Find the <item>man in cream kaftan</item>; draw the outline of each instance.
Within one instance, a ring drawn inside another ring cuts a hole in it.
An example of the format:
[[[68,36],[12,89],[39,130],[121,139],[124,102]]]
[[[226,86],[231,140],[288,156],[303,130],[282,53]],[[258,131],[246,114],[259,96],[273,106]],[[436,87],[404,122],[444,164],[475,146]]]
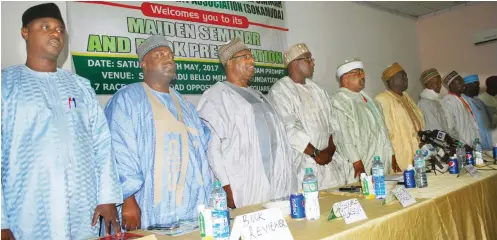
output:
[[[408,84],[407,74],[398,63],[394,63],[383,72],[383,79],[386,83],[388,89],[374,97],[382,107],[385,120],[398,164],[401,169],[406,169],[413,161],[416,150],[420,148],[420,139],[417,133],[424,129],[424,118],[422,112],[406,92]]]

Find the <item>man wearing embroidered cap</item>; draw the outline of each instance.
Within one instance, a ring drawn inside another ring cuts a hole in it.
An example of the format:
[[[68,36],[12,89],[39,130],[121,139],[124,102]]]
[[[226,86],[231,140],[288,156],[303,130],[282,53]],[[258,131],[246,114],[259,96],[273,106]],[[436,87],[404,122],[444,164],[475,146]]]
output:
[[[382,79],[386,82],[387,90],[379,94],[375,98],[382,107],[385,120],[398,164],[401,169],[406,169],[412,160],[416,150],[419,149],[420,140],[418,136],[418,132],[424,129],[424,124],[423,113],[405,91],[408,89],[408,81],[407,74],[404,70],[397,62],[385,69],[382,75]]]
[[[208,166],[207,149],[210,133],[199,117],[195,107],[170,85],[175,76],[176,66],[170,42],[163,36],[156,35],[148,38],[136,49],[144,77],[144,82],[134,83],[119,90],[109,101],[105,110],[111,132],[113,150],[123,191],[124,203],[122,207],[122,227],[128,230],[145,229],[152,225],[173,223],[179,220],[195,220],[198,216],[196,205],[207,204],[212,184],[212,174]]]
[[[288,69],[289,76],[284,77],[275,83],[269,92],[268,96],[270,100],[283,120],[290,142],[294,150],[294,168],[298,170],[299,189],[302,185],[301,182],[305,173],[305,168],[312,167],[318,179],[318,184],[320,189],[343,185],[345,183],[343,175],[343,169],[344,159],[336,152],[332,134],[338,133],[338,125],[332,117],[332,110],[328,95],[325,90],[320,87],[310,79],[313,75],[314,67],[314,60],[311,53],[308,48],[304,43],[298,43],[286,50],[284,54],[284,62]]]
[[[480,88],[478,75],[475,74],[464,77],[465,88],[464,92],[463,97],[469,104],[471,108],[478,126],[480,138],[480,142],[484,150],[488,150],[492,149],[493,145],[492,137],[491,133],[492,125],[492,119],[487,107],[478,97],[479,92]]]
[[[216,177],[220,181],[228,196],[228,204],[230,208],[241,207],[289,196],[291,192],[297,190],[296,182],[296,174],[292,166],[293,153],[287,137],[283,123],[273,107],[261,93],[249,87],[248,83],[254,74],[254,59],[250,51],[240,38],[235,38],[219,48],[219,57],[225,71],[227,82],[218,82],[204,93],[198,105],[198,110],[201,117],[207,123],[211,130],[211,140],[209,144],[209,160]]]
[[[362,171],[371,174],[372,164],[374,156],[379,156],[384,163],[386,173],[392,168],[395,172],[400,171],[391,144],[381,108],[378,103],[366,94],[363,90],[365,86],[365,76],[363,63],[358,60],[352,60],[344,63],[337,68],[336,76],[339,81],[340,87],[332,96],[331,102],[333,107],[333,112],[340,125],[341,133],[337,139],[338,151],[346,155],[348,162],[348,167],[346,172],[346,176],[349,182],[358,180],[358,177]]]
[[[421,83],[425,88],[420,95],[420,99],[418,102],[418,106],[422,111],[424,116],[425,126],[424,130],[441,130],[447,132],[448,130],[446,115],[443,108],[442,108],[440,95],[441,85],[441,77],[438,71],[434,67],[426,70],[421,74],[420,79]]]
[[[453,137],[461,141],[465,144],[472,146],[474,138],[479,138],[479,133],[478,126],[474,118],[473,112],[468,102],[462,97],[465,87],[463,78],[455,71],[451,71],[443,77],[443,86],[450,92],[443,99],[442,105],[444,108],[447,115],[448,129],[448,133]]]
[[[100,215],[104,220],[106,232],[110,233],[111,224],[115,231],[120,232],[117,215],[116,204],[122,203],[122,195],[114,160],[111,155],[111,144],[109,131],[103,111],[88,80],[65,70],[57,68],[57,60],[64,47],[65,38],[65,25],[58,7],[53,2],[34,6],[25,11],[22,17],[21,37],[26,41],[27,57],[26,63],[2,70],[2,121],[1,125],[2,153],[1,173],[2,177],[2,239],[84,239],[98,236],[99,227],[97,223]]]

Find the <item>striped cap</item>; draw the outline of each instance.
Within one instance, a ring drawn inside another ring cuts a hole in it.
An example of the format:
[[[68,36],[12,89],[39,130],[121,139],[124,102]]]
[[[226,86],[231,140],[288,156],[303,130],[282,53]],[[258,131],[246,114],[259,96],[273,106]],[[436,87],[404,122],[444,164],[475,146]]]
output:
[[[443,77],[443,84],[446,89],[449,89],[449,87],[453,80],[454,80],[458,77],[460,77],[460,75],[455,71],[451,71]]]
[[[434,68],[431,68],[426,70],[421,73],[420,80],[423,86],[430,80],[438,76],[440,76],[439,72]]]
[[[148,37],[143,43],[142,43],[137,47],[136,52],[139,58],[140,63],[141,62],[146,54],[152,50],[156,48],[164,46],[169,47],[172,51],[172,48],[170,44],[165,36],[155,35]]]
[[[243,50],[249,50],[249,49],[243,42],[239,37],[235,37],[226,44],[219,47],[218,52],[219,58],[223,66],[225,66],[230,59],[237,53]]]
[[[301,55],[305,53],[311,52],[305,43],[299,43],[293,45],[286,50],[284,54],[284,65],[287,66],[291,62]]]
[[[382,78],[384,82],[388,81],[392,77],[399,72],[403,71],[404,70],[401,65],[396,62],[394,63],[385,69],[382,75]]]

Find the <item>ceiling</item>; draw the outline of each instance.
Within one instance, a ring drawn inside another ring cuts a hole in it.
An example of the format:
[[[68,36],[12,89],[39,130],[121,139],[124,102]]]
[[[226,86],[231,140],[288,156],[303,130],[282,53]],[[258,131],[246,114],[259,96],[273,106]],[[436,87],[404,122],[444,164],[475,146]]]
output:
[[[436,12],[441,10],[450,8],[459,5],[467,3],[467,1],[414,1],[416,2],[408,1],[367,1],[363,2],[375,7],[376,7],[392,12],[399,13],[414,18],[418,18],[424,15]]]

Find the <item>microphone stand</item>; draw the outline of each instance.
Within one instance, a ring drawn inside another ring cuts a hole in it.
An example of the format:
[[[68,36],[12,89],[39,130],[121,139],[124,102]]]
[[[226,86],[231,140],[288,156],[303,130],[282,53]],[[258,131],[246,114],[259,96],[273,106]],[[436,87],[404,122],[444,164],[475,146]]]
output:
[[[444,174],[444,172],[441,172],[443,171],[437,169],[436,166],[436,161],[437,160],[433,159],[433,157],[429,157],[431,158],[427,161],[430,161],[431,167],[431,171],[433,171],[435,175],[437,175],[437,171],[442,174]]]

